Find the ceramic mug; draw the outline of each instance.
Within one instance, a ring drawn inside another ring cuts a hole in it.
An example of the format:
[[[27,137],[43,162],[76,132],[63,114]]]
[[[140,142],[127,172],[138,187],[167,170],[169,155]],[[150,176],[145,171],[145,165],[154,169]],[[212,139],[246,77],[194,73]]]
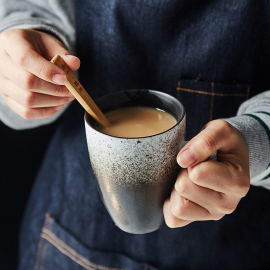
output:
[[[99,108],[105,113],[109,111],[125,107],[137,106],[144,106],[156,108],[163,110],[174,116],[178,123],[166,131],[152,136],[136,138],[124,138],[116,137],[99,132],[95,128],[95,122],[87,112],[85,115],[85,123],[87,143],[92,167],[100,194],[105,205],[109,213],[117,226],[124,231],[130,233],[139,234],[148,233],[157,230],[164,223],[163,210],[163,204],[166,198],[168,198],[175,183],[180,168],[176,161],[177,155],[185,139],[186,123],[185,110],[182,104],[174,97],[162,92],[151,90],[138,90],[137,89],[117,92],[99,98],[96,102]]]

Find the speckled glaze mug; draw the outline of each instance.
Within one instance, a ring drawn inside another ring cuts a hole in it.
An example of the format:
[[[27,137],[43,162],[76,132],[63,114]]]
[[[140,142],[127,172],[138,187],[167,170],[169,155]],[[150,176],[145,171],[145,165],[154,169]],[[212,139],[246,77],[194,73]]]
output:
[[[153,136],[138,138],[120,138],[104,134],[94,129],[95,122],[86,112],[85,119],[86,135],[91,164],[99,191],[103,201],[109,213],[117,226],[124,231],[129,233],[140,234],[148,233],[156,230],[164,223],[163,210],[163,204],[166,198],[168,198],[176,180],[180,168],[176,161],[176,157],[185,138],[186,123],[184,106],[175,98],[162,92],[151,90],[138,90],[137,89],[117,92],[99,98],[96,102],[100,109],[105,113],[119,108],[135,106],[145,106],[162,109],[175,117],[178,123],[168,130]]]

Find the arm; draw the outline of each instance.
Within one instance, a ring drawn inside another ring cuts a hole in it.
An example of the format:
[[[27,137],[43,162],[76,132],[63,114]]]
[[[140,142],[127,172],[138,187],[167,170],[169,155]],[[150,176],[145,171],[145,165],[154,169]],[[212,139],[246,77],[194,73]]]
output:
[[[59,53],[70,54],[68,50],[74,53],[75,47],[74,9],[74,0],[67,0],[64,3],[58,0],[39,0],[31,1],[0,0],[0,29],[1,45],[0,52],[6,54],[7,48],[11,48],[10,44],[14,43],[14,39],[18,38],[18,35],[24,35],[33,37],[33,32],[27,29],[34,29],[39,31],[38,39],[41,37],[52,42],[56,37],[59,42],[56,46],[60,48],[54,52]],[[8,97],[11,92],[7,93],[7,84],[7,80],[3,81],[3,78],[9,78],[8,74],[5,74],[9,62],[15,62],[15,64],[20,65],[16,60],[11,57],[11,61],[8,60],[1,64],[5,67],[4,72],[0,69],[0,78],[2,89],[0,89],[0,120],[7,125],[15,129],[20,129],[31,128],[50,123],[59,117],[63,112],[67,106],[58,111],[51,111],[49,114],[43,113],[44,117],[24,117],[22,110],[19,110],[19,105],[28,105],[22,104],[16,100],[19,104],[15,109],[14,105]],[[11,29],[25,29],[24,32],[18,32],[12,35],[5,35]],[[58,95],[62,97],[70,94],[63,89],[64,85],[61,90],[57,89]],[[26,82],[16,80],[14,77],[9,81],[16,82],[16,85],[23,89],[22,84]],[[3,40],[7,40],[7,37],[3,38],[3,35],[9,36],[10,39],[5,48]],[[75,64],[76,68],[72,66],[74,61],[70,61],[71,69],[76,70],[79,64]],[[16,49],[23,51],[23,49],[18,46],[22,43],[21,39]],[[38,91],[42,89],[25,89],[33,92]],[[32,74],[37,75],[34,70],[30,70]],[[59,100],[58,103],[53,103],[50,105],[60,105]],[[67,103],[62,99],[62,104]],[[43,55],[48,62],[49,59]],[[20,67],[25,70],[25,67]],[[47,79],[43,77],[42,80]],[[14,56],[14,58],[19,55]]]
[[[170,197],[164,202],[164,215],[167,225],[172,228],[185,226],[193,221],[204,220],[220,220],[224,215],[232,213],[236,208],[239,202],[248,192],[250,183],[270,188],[269,166],[270,160],[270,105],[270,91],[267,91],[243,103],[240,107],[237,116],[229,119],[221,120],[215,120],[207,124],[204,130],[187,143],[179,153],[177,159],[178,164],[183,168],[178,175],[175,185]],[[217,153],[218,161],[208,160],[207,158],[216,151]]]

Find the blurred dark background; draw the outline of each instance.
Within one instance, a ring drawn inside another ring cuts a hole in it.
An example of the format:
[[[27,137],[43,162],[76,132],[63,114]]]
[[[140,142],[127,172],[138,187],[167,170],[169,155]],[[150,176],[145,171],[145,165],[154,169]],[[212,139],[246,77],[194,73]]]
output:
[[[46,150],[47,146],[54,131],[59,121],[52,124],[29,130],[14,130],[6,126],[0,120],[0,270],[12,270],[16,269],[18,256],[18,241],[20,224],[30,191]]]

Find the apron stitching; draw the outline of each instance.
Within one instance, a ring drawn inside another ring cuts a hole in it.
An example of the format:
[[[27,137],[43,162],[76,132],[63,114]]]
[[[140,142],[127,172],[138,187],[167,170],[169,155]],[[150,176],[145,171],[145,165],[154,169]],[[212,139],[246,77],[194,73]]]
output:
[[[98,269],[91,266],[88,266],[88,265],[82,262],[79,262],[71,256],[69,256],[68,251],[63,251],[61,247],[59,248],[57,244],[56,245],[54,241],[50,239],[48,235],[42,232],[41,236],[45,241],[46,239],[47,243],[50,243],[55,247],[62,253],[83,267],[88,270],[94,270]]]
[[[178,89],[177,94],[177,99],[180,100],[180,91],[178,91],[182,88],[180,88],[181,84],[181,81],[178,81],[178,84],[177,91]]]
[[[214,82],[212,82],[211,85],[212,94],[211,97],[211,102],[210,117],[210,122],[212,120],[213,112],[213,105],[214,91]]]
[[[95,269],[102,270],[122,270],[120,269],[112,268],[99,265],[95,264],[91,262],[66,244],[53,233],[49,230],[43,227],[41,236],[45,239],[58,249],[60,252],[64,254],[71,259],[85,268],[89,270],[97,270]]]
[[[38,247],[36,261],[34,268],[34,270],[43,270],[44,268],[44,260],[48,246],[48,241],[45,241],[45,240],[41,235],[40,240]],[[43,228],[45,227],[49,229],[50,230],[53,224],[53,220],[54,221],[50,216],[50,213],[47,212],[45,216],[45,218]]]
[[[229,94],[215,93],[202,91],[198,90],[194,90],[183,88],[177,87],[177,88],[178,91],[182,91],[194,93],[209,95],[214,96],[238,96],[247,97],[247,94]]]

